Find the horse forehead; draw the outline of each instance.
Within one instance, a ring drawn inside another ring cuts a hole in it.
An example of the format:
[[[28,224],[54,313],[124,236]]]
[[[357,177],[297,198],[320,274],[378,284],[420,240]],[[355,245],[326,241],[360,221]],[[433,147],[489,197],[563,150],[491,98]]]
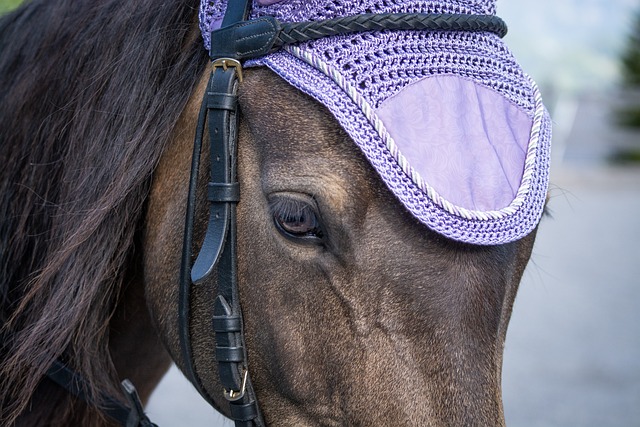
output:
[[[270,150],[288,150],[290,144],[300,145],[295,142],[311,142],[295,148],[307,151],[316,151],[327,150],[330,143],[335,142],[338,137],[347,137],[337,122],[326,108],[286,82],[281,78],[266,68],[246,70],[247,76],[240,88],[240,102],[244,115],[249,118],[252,129],[256,135],[264,135],[270,137],[284,137],[284,140],[274,142]]]
[[[332,198],[336,203],[345,204],[350,192],[360,188],[361,192],[371,172],[367,162],[328,110],[266,69],[251,70],[242,86],[240,95],[243,116],[247,122],[257,150],[260,152],[260,168],[264,179],[263,186],[266,192],[278,190],[277,186],[288,185],[294,182],[302,183],[310,188],[314,188]]]

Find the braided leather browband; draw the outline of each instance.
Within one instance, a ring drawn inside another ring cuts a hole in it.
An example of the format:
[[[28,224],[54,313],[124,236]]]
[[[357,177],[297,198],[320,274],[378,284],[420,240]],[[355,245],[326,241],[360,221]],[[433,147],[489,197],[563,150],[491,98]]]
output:
[[[239,22],[212,32],[211,41],[211,59],[231,58],[239,61],[263,56],[289,44],[315,40],[325,37],[358,32],[390,30],[409,30],[487,32],[494,33],[503,38],[507,32],[507,26],[501,18],[493,15],[484,15],[400,13],[401,14],[364,14],[319,21],[288,23],[282,23],[272,17],[267,16],[248,21]]]
[[[495,33],[502,38],[507,34],[507,26],[501,18],[491,15],[424,14],[420,13],[408,14],[404,13],[390,14],[362,14],[326,20],[295,23],[281,23],[281,29],[274,43],[275,49],[287,44],[309,41],[324,37],[356,32],[395,30],[463,31],[470,32],[486,31]]]

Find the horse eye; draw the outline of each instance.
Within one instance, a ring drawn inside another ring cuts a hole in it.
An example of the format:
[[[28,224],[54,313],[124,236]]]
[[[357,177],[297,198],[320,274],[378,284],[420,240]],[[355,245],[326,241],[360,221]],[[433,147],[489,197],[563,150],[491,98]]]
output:
[[[276,227],[285,237],[299,239],[317,240],[323,238],[323,233],[315,206],[303,201],[289,198],[279,197],[275,197],[270,203],[270,208]]]

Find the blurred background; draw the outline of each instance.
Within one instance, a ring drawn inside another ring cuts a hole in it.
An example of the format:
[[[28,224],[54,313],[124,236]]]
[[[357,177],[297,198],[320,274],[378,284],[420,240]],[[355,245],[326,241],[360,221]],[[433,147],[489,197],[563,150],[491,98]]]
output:
[[[509,33],[505,39],[523,66],[539,84],[554,123],[549,216],[543,218],[531,262],[525,274],[515,306],[506,344],[503,374],[503,391],[507,424],[512,427],[591,426],[640,426],[640,0],[498,0],[498,13],[509,25]],[[147,409],[152,420],[162,426],[232,426],[224,418],[209,408],[174,367],[153,395]],[[0,14],[17,4],[18,0],[0,0]]]
[[[503,373],[503,392],[507,425],[515,426],[640,426],[640,225],[640,34],[640,1],[636,0],[498,0],[498,12],[511,25],[507,41],[524,67],[539,83],[554,122],[551,187],[549,207],[551,215],[542,220],[533,255],[517,297],[506,343]]]

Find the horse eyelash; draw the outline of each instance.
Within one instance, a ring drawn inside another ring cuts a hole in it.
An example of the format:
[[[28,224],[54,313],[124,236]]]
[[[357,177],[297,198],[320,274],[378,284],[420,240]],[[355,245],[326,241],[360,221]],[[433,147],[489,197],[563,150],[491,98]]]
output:
[[[318,216],[317,212],[308,203],[301,201],[289,198],[277,197],[270,201],[269,206],[271,215],[277,214],[281,215],[285,217],[290,217],[294,216],[299,215],[306,210],[311,209],[316,216]]]

